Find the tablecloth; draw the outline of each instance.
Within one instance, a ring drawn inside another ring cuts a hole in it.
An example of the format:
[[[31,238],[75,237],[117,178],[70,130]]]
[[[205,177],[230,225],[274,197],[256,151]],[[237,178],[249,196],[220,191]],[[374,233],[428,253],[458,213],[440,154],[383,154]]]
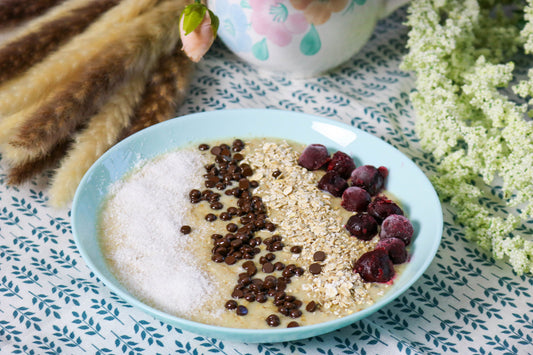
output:
[[[77,250],[71,230],[69,209],[57,210],[48,206],[47,184],[52,172],[47,172],[20,187],[6,185],[7,166],[0,160],[0,353],[12,354],[266,354],[445,354],[533,354],[533,278],[529,275],[516,275],[507,263],[494,260],[465,237],[462,228],[454,222],[454,211],[443,203],[444,223],[443,238],[435,259],[419,280],[395,301],[372,315],[340,330],[305,340],[270,344],[243,344],[199,336],[163,323],[143,313],[117,297],[91,272]],[[408,95],[414,88],[414,74],[398,69],[404,53],[408,30],[404,25],[407,11],[403,7],[378,24],[368,44],[344,65],[323,76],[303,80],[277,74],[261,72],[239,60],[218,42],[198,65],[190,92],[177,114],[182,115],[194,112],[235,108],[271,108],[303,112],[341,121],[364,130],[385,140],[407,155],[428,175],[434,174],[434,163],[429,155],[420,148],[414,126],[416,118]],[[532,229],[530,223],[523,226],[526,232]]]

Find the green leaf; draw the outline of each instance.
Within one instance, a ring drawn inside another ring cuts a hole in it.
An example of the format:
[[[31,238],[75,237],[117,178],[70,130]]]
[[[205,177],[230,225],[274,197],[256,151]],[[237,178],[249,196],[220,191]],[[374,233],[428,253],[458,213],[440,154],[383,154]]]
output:
[[[187,35],[194,31],[202,22],[205,16],[207,9],[206,5],[195,3],[187,6],[185,8],[182,12],[180,20],[182,22],[185,35]]]
[[[211,21],[211,26],[213,31],[213,35],[216,37],[219,26],[219,18],[210,10],[208,10],[208,13],[210,17]]]

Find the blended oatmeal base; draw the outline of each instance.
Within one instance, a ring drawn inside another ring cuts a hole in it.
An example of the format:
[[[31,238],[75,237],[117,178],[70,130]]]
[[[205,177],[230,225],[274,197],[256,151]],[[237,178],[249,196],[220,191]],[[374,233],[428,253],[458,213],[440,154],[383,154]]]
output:
[[[231,265],[211,261],[212,237],[214,233],[225,233],[228,222],[220,219],[208,223],[204,217],[213,211],[206,202],[191,204],[187,195],[192,188],[204,189],[200,178],[205,172],[203,167],[212,157],[208,151],[201,152],[197,149],[186,149],[165,155],[134,173],[114,189],[102,212],[101,244],[110,267],[122,284],[134,295],[153,307],[190,320],[219,326],[243,328],[272,328],[264,321],[270,314],[277,313],[277,308],[271,300],[264,303],[237,300],[249,310],[244,316],[224,308],[226,301],[230,300],[238,275],[243,272],[243,260]],[[297,265],[306,270],[302,276],[292,278],[286,289],[287,294],[293,295],[303,302],[302,315],[297,320],[300,325],[314,324],[338,318],[358,311],[374,303],[390,285],[377,283],[365,283],[358,274],[353,272],[353,262],[362,254],[373,249],[378,238],[362,241],[350,236],[342,225],[352,213],[340,208],[340,200],[316,188],[322,173],[309,171],[299,166],[297,161],[304,145],[273,139],[255,139],[247,142],[242,154],[255,173],[249,178],[260,183],[252,193],[261,197],[267,209],[268,218],[278,226],[275,232],[264,230],[255,233],[264,240],[275,234],[283,236],[284,249],[275,253],[277,262]],[[265,245],[260,245],[261,252],[252,259],[259,266],[256,277],[263,278],[269,274],[263,273],[257,260],[266,254]],[[235,198],[222,194],[220,201],[225,206],[234,206]],[[132,218],[136,219],[134,226],[150,225],[138,233],[128,224]],[[319,263],[322,271],[316,275],[309,272],[310,265]],[[304,306],[312,301],[318,304],[317,311],[307,312]],[[294,319],[280,315],[280,327],[285,327]],[[324,252],[326,259],[318,262],[312,258],[316,252]],[[183,224],[192,227],[188,235],[179,232]],[[131,187],[132,181],[146,179],[140,186]],[[165,202],[162,207],[158,201],[150,201],[150,194]],[[289,251],[294,245],[302,248],[298,254]],[[127,210],[141,210],[133,214]],[[178,166],[187,163],[187,169]],[[139,200],[138,193],[145,195]],[[152,189],[160,190],[155,194]],[[166,208],[172,211],[161,211]]]

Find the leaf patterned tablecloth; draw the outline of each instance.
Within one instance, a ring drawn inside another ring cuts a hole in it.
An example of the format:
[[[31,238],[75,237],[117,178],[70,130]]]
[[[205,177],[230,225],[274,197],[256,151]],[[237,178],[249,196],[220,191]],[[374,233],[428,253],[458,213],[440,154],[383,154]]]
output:
[[[35,178],[27,185],[16,188],[5,185],[6,167],[0,160],[0,353],[5,354],[248,354],[444,354],[533,354],[533,277],[515,275],[508,264],[494,261],[465,238],[462,228],[454,223],[454,213],[447,205],[443,205],[445,226],[442,242],[436,258],[418,282],[391,304],[369,317],[335,332],[300,341],[271,344],[243,344],[202,337],[162,323],[130,306],[115,295],[99,281],[87,266],[77,250],[72,236],[68,210],[54,210],[47,205],[47,183],[50,173]],[[400,9],[387,19],[380,21],[369,43],[347,63],[328,75],[306,80],[295,80],[283,76],[260,72],[241,62],[219,43],[199,65],[189,96],[179,111],[180,115],[199,111],[235,108],[271,108],[300,111],[341,121],[367,131],[387,141],[409,156],[430,176],[434,171],[431,157],[420,149],[414,129],[415,116],[408,97],[414,86],[414,76],[398,67],[405,50],[408,29],[402,25],[406,17],[405,9]],[[531,224],[526,224],[523,229],[531,231]],[[500,211],[504,208],[496,204],[493,208]]]

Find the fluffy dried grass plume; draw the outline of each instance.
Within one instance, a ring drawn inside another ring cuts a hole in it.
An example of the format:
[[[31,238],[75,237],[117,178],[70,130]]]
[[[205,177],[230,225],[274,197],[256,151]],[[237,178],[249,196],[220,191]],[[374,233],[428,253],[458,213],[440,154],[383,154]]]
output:
[[[66,0],[2,0],[0,3],[0,29],[6,27],[16,25],[24,21],[39,15],[56,5]]]
[[[168,54],[176,45],[179,37],[176,16],[183,7],[183,1],[169,1],[162,4],[120,27],[122,34],[117,42],[111,42],[103,49],[102,53],[87,64],[74,80],[56,90],[52,96],[27,119],[11,142],[12,147],[6,149],[5,156],[15,164],[19,164],[46,154],[56,144],[70,135],[89,117],[95,114],[120,84],[137,74],[145,77],[156,65],[159,57],[163,54]]]
[[[0,84],[20,74],[33,65],[44,59],[47,55],[69,39],[85,30],[97,17],[117,4],[120,0],[71,0],[60,5],[39,17],[24,27],[22,31],[0,47]]]
[[[122,0],[118,5],[112,8],[80,34],[74,37],[44,60],[30,68],[22,75],[3,83],[0,87],[0,117],[6,116],[24,108],[30,102],[34,102],[43,99],[59,85],[64,85],[69,79],[76,78],[85,65],[98,55],[102,53],[102,49],[111,42],[117,43],[123,38],[124,32],[120,30],[124,25],[153,7],[159,0]]]

